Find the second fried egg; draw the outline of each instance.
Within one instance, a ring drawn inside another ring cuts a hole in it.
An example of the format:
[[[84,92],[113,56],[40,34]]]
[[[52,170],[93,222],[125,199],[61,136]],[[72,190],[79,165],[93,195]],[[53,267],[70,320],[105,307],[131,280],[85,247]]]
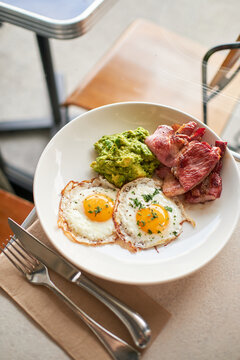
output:
[[[60,205],[59,211],[58,226],[63,229],[64,233],[70,240],[88,245],[97,245],[115,242],[116,237],[116,233],[112,217],[117,191],[115,187],[104,179],[100,177],[87,181],[80,182],[70,181],[63,190]]]
[[[135,250],[140,249],[144,249],[153,247],[157,245],[165,245],[180,235],[183,221],[190,221],[185,214],[182,204],[166,197],[161,190],[161,181],[155,179],[143,178],[139,178],[123,186],[118,195],[113,216],[118,236],[127,243],[131,245]]]

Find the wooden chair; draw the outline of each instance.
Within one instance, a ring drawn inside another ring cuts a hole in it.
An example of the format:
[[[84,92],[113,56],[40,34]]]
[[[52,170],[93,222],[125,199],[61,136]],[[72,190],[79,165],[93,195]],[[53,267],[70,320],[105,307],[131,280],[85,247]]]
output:
[[[106,104],[124,101],[144,101],[155,102],[175,107],[189,113],[202,121],[202,89],[201,68],[203,56],[208,49],[190,40],[148,21],[137,18],[125,31],[100,61],[66,100],[64,105],[68,106],[73,105],[89,110]],[[235,104],[230,96],[222,96],[221,100],[215,99],[211,101],[208,125],[220,135]],[[208,67],[208,73],[211,79],[222,61],[222,56],[217,56]],[[225,91],[232,91],[236,94],[236,85],[230,84]]]
[[[15,195],[4,190],[0,190],[0,247],[8,242],[7,241],[12,233],[8,225],[8,217],[10,217],[18,223],[21,224],[33,208],[35,206],[30,202]]]

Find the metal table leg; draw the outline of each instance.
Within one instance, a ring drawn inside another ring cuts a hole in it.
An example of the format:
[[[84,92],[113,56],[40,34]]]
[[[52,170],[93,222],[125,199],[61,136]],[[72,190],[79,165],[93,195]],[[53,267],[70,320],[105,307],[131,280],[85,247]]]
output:
[[[37,34],[37,39],[40,55],[45,76],[50,103],[53,121],[53,128],[54,128],[53,132],[56,132],[64,123],[60,109],[60,103],[57,88],[53,65],[49,42],[48,38]]]

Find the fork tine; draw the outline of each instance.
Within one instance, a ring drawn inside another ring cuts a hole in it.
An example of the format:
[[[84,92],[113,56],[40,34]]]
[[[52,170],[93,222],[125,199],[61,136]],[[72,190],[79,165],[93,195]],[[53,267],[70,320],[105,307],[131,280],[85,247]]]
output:
[[[19,244],[14,236],[10,236],[11,239],[5,247],[6,248],[2,248],[2,251],[6,257],[10,260],[15,267],[24,274],[29,273],[31,273],[39,263],[37,259],[36,259],[23,248],[21,244]],[[9,251],[11,255],[8,254]]]
[[[18,270],[23,274],[25,275],[25,271],[23,269],[19,264],[19,260],[18,258],[9,247],[10,246],[6,246],[5,248],[1,247],[2,252],[8,259],[17,269]],[[17,260],[17,262],[13,260],[11,256],[9,256],[9,255],[6,251],[6,250],[10,252],[13,257]],[[20,263],[22,266],[21,260]],[[25,267],[24,268],[25,270]]]
[[[12,241],[11,244],[15,251],[17,251],[20,256],[32,267],[33,270],[35,266],[39,264],[39,261],[28,252],[19,242],[16,238],[11,236]]]

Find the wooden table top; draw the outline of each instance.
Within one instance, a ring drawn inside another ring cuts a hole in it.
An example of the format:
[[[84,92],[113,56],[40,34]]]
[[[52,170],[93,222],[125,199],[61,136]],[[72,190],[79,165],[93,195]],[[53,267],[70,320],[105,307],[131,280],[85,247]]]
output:
[[[18,223],[21,224],[33,208],[34,204],[30,202],[15,195],[0,189],[0,243],[0,247],[5,244],[9,236],[13,234],[8,225],[8,217],[10,217]]]

